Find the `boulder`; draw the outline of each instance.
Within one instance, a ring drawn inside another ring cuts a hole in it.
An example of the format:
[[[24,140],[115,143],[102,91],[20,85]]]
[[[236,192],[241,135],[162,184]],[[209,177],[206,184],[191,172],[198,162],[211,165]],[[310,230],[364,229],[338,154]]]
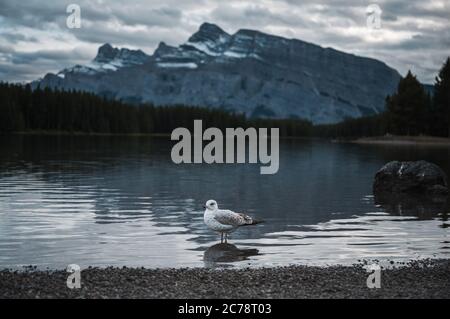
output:
[[[398,194],[425,195],[447,195],[449,193],[446,174],[440,167],[432,163],[425,161],[406,162],[392,161],[383,166],[376,174],[373,186],[373,191],[375,195],[383,193]]]

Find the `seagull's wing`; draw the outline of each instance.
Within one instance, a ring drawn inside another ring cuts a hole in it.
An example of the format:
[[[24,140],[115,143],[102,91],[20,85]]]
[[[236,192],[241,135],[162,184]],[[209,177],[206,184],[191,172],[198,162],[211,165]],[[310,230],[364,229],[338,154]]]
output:
[[[228,210],[217,210],[214,215],[214,219],[216,219],[219,223],[227,225],[236,226],[234,227],[250,224],[254,223],[253,222],[252,218],[244,214],[238,213]]]

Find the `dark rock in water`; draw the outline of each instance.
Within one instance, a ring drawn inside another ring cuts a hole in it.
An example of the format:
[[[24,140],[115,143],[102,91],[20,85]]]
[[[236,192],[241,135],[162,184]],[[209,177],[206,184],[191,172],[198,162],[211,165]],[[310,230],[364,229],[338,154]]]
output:
[[[376,173],[373,187],[373,191],[375,195],[383,193],[396,194],[432,195],[437,195],[439,196],[448,194],[448,187],[446,175],[441,168],[434,164],[425,161],[407,162],[391,161],[384,166]]]

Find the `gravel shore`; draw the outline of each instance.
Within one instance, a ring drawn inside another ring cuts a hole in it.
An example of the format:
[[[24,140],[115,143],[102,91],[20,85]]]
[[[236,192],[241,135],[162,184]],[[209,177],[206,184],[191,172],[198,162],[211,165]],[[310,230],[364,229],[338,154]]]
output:
[[[381,270],[381,289],[368,289],[366,283],[368,274],[362,265],[322,267],[300,266],[248,269],[209,269],[205,268],[175,269],[115,268],[88,268],[81,271],[81,289],[67,289],[66,282],[68,273],[64,271],[41,271],[29,268],[23,271],[4,270],[0,272],[0,298],[450,298],[450,260],[437,260],[424,262],[412,262],[405,266]]]

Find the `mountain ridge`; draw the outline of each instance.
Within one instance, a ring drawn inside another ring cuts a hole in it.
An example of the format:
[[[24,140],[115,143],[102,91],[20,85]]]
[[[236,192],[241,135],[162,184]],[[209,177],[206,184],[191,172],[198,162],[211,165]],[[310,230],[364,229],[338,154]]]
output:
[[[179,104],[203,106],[245,113],[248,117],[279,118],[305,118],[317,124],[338,122],[347,119],[383,112],[385,96],[394,92],[401,77],[398,72],[381,61],[335,50],[297,39],[289,39],[249,29],[241,29],[230,35],[215,24],[203,23],[198,30],[179,46],[171,46],[161,41],[151,56],[140,50],[118,49],[107,43],[100,47],[96,56],[90,63],[65,69],[55,74],[50,73],[32,85],[36,86],[89,91],[106,97],[134,103],[152,103],[156,105],[168,105]]]

